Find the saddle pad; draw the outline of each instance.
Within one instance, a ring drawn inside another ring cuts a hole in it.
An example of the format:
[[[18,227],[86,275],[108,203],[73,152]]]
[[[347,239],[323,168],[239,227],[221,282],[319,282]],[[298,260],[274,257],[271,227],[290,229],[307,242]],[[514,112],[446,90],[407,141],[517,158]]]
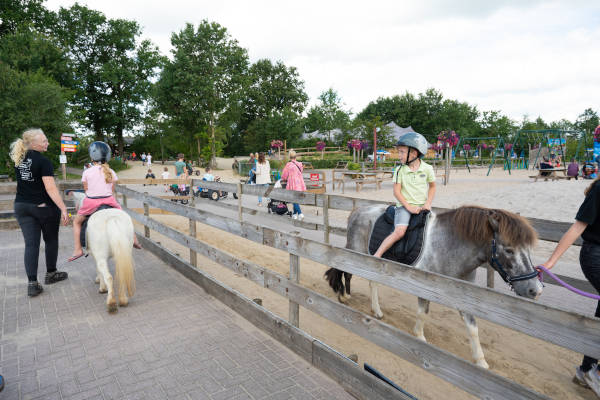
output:
[[[101,204],[96,210],[96,211],[85,218],[83,222],[81,227],[80,238],[81,246],[83,247],[87,247],[86,244],[86,236],[87,224],[89,217],[95,213],[95,212],[106,209],[110,209],[114,208],[110,206],[105,204]]]
[[[423,245],[426,225],[428,221],[429,211],[426,210],[416,215],[412,214],[405,236],[383,254],[383,258],[411,265],[417,260],[421,252]],[[387,236],[393,232],[394,228],[393,222],[394,206],[390,206],[376,221],[369,238],[369,254],[374,254]]]

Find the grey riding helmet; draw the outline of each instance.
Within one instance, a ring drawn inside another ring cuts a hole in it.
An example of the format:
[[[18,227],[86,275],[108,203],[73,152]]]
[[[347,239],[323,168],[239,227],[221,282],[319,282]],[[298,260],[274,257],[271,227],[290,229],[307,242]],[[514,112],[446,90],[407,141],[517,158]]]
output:
[[[419,158],[423,158],[428,151],[429,145],[427,141],[424,136],[418,133],[414,132],[409,132],[401,136],[397,142],[395,146],[406,146],[414,148],[419,152]]]
[[[92,161],[103,162],[108,162],[111,157],[111,149],[107,143],[99,141],[97,141],[92,143],[89,147],[89,154]]]

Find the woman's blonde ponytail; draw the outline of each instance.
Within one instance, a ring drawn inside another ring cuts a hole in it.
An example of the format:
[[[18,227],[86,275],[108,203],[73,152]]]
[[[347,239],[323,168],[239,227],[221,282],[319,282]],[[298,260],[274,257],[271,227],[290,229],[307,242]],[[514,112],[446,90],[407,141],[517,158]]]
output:
[[[21,163],[27,150],[24,142],[20,137],[10,144],[10,157],[13,162],[17,167]]]
[[[45,133],[41,129],[35,128],[37,129],[29,129],[23,132],[22,137],[17,139],[11,143],[10,148],[10,157],[13,162],[17,167],[22,162],[25,155],[31,144],[34,140],[37,135]]]
[[[110,183],[113,182],[113,176],[111,172],[111,170],[108,164],[109,163],[102,163],[101,165],[102,171],[104,174],[106,183]]]

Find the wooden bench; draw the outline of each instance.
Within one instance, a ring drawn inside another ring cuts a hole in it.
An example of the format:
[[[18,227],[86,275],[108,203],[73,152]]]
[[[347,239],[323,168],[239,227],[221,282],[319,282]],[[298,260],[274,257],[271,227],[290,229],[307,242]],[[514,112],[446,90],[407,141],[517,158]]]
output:
[[[5,174],[1,175],[0,176],[0,182],[10,182],[11,180],[10,176],[8,175],[3,175]]]
[[[313,170],[314,168],[311,162],[302,162],[303,166],[303,170]]]
[[[377,177],[373,178],[358,179],[354,181],[356,184],[356,190],[358,193],[362,189],[365,184],[376,184],[377,190],[381,190],[381,183],[383,182],[383,178]]]
[[[347,167],[348,162],[346,161],[338,161],[334,169],[340,169],[344,170],[348,168]]]

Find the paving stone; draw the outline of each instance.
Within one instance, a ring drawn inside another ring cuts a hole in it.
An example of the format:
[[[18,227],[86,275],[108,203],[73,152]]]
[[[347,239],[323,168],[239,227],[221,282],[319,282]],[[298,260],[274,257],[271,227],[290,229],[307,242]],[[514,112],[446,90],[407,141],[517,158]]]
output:
[[[23,256],[22,237],[11,232],[0,231],[0,277],[10,277],[5,282],[0,278],[0,371],[8,380],[1,397],[8,399],[58,399],[62,400],[115,399],[208,399],[213,400],[329,398],[352,399],[340,386],[268,336],[148,252],[136,252],[136,293],[127,308],[120,308],[116,314],[107,314],[105,305],[106,295],[98,293],[94,283],[95,267],[92,257],[78,260],[77,264],[59,264],[59,269],[69,271],[69,280],[52,285],[45,285],[45,292],[35,298],[28,298],[26,291],[26,277],[22,262]],[[70,250],[71,230],[61,228],[59,260],[66,259]],[[44,271],[44,259],[40,256],[40,271]]]

